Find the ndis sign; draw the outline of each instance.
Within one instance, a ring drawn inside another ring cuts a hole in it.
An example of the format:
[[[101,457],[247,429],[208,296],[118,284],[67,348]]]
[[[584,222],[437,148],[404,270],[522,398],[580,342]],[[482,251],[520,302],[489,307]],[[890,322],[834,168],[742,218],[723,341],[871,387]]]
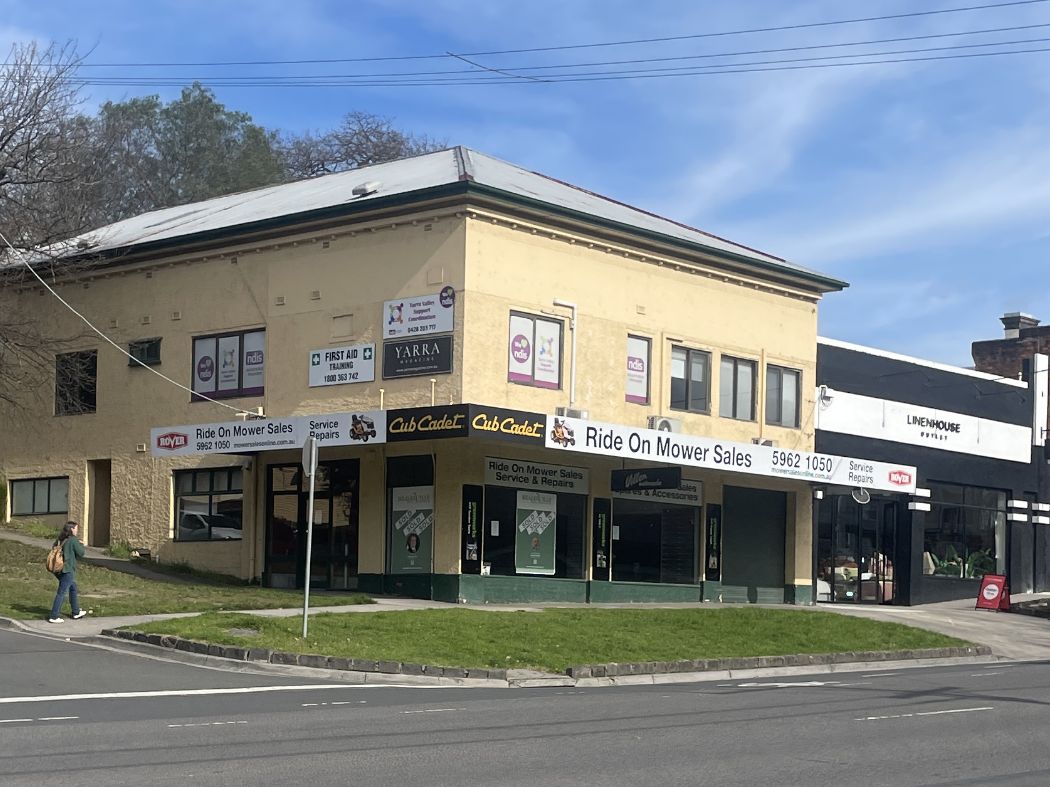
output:
[[[157,448],[167,451],[176,451],[187,446],[189,441],[188,435],[177,432],[167,432],[156,437],[155,443]]]

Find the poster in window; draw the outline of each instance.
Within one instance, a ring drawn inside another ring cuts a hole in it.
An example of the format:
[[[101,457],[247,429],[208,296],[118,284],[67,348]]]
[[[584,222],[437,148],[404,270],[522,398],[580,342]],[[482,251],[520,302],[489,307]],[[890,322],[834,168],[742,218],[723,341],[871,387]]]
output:
[[[247,390],[262,390],[264,386],[265,352],[265,331],[256,331],[243,335],[243,370],[242,387]]]
[[[483,502],[483,487],[476,485],[470,485],[464,484],[462,488],[462,531],[461,535],[462,541],[461,569],[463,574],[479,574],[481,569],[481,548],[482,528],[480,520]]]
[[[391,510],[392,536],[391,553],[392,573],[429,573],[431,565],[434,512],[433,507],[433,486],[418,486],[414,487],[399,487],[391,489]]]
[[[534,334],[532,318],[511,314],[510,319],[508,380],[512,382],[531,383],[533,379]]]
[[[557,495],[549,493],[519,490],[517,494],[516,514],[515,553],[516,574],[555,575]]]
[[[217,376],[218,380],[217,387],[218,391],[229,391],[238,389],[240,385],[239,371],[240,365],[240,336],[220,337],[218,341],[218,367]]]
[[[607,498],[595,498],[593,505],[593,519],[592,536],[593,554],[592,579],[599,581],[606,581],[610,579],[611,537],[611,521],[612,501]]]
[[[535,323],[535,362],[533,376],[533,382],[537,387],[556,388],[560,387],[561,323],[537,319]]]
[[[216,351],[217,341],[214,337],[194,340],[193,379],[193,390],[202,393],[210,393],[216,391]]]
[[[645,404],[649,404],[650,358],[650,340],[647,338],[629,335],[627,339],[626,382],[626,402]]]

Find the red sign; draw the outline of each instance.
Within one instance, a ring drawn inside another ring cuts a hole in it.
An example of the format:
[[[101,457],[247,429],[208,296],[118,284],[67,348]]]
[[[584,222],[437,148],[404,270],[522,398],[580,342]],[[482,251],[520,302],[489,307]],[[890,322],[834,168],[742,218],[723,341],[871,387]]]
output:
[[[889,473],[888,480],[892,483],[899,486],[909,486],[912,481],[912,475],[906,471],[898,470],[894,470]]]
[[[1010,598],[1008,582],[1004,575],[986,574],[982,579],[975,609],[987,609],[1003,611],[1009,611],[1010,605]]]
[[[182,433],[170,432],[157,436],[156,443],[158,448],[168,450],[177,450],[188,445],[188,436]]]

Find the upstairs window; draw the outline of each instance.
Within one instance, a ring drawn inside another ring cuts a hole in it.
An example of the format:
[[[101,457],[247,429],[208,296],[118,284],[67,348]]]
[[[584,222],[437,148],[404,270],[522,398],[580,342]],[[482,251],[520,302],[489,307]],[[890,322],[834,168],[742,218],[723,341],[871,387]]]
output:
[[[800,424],[800,391],[801,371],[773,365],[768,365],[767,370],[766,395],[766,411],[765,418],[767,424],[792,428],[797,428]]]
[[[160,355],[161,342],[161,338],[151,338],[129,342],[128,354],[133,357],[129,359],[129,366],[136,367],[143,365],[149,366],[161,364],[161,353]]]
[[[708,413],[710,408],[710,353],[673,345],[671,363],[671,392],[670,405],[671,409],[702,413]]]
[[[55,415],[72,415],[94,413],[96,409],[97,363],[97,350],[89,350],[56,355]]]
[[[263,395],[264,389],[265,361],[265,330],[257,330],[196,337],[193,343],[193,353],[192,388],[195,393],[205,394],[210,398],[226,398]],[[201,401],[201,397],[193,397],[197,401]]]
[[[563,322],[559,320],[513,312],[510,316],[509,337],[508,381],[537,387],[557,389],[561,387],[562,347]]]
[[[720,402],[719,413],[721,417],[752,421],[755,417],[755,375],[756,365],[754,361],[722,356],[720,368]]]

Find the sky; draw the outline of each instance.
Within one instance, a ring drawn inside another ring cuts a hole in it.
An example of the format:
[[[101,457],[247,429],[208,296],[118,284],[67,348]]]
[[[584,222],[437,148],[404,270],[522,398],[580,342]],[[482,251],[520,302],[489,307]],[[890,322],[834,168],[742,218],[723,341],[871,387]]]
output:
[[[86,85],[85,112],[100,102],[156,93],[168,101],[195,77],[213,88],[219,100],[267,127],[292,131],[326,130],[354,110],[390,116],[399,128],[470,147],[846,280],[850,288],[827,296],[820,306],[821,335],[968,367],[971,341],[1000,337],[1004,312],[1021,311],[1050,320],[1050,51],[851,66],[813,67],[875,59],[934,58],[997,51],[1050,49],[1050,1],[850,24],[800,25],[997,3],[1004,0],[869,0],[865,3],[689,0],[486,0],[251,0],[93,0],[8,0],[0,6],[0,43],[72,41],[85,56],[84,76],[166,78],[172,85]],[[216,78],[458,71],[490,83],[363,86],[239,86],[219,83]],[[567,71],[526,67],[650,60],[632,65],[580,66],[577,71],[595,75],[621,70],[732,64],[720,73],[559,82],[537,78]],[[225,66],[184,64],[400,57],[437,54],[429,59]],[[473,54],[685,36],[676,40],[506,54]],[[742,30],[791,26],[795,29],[733,34]]]

